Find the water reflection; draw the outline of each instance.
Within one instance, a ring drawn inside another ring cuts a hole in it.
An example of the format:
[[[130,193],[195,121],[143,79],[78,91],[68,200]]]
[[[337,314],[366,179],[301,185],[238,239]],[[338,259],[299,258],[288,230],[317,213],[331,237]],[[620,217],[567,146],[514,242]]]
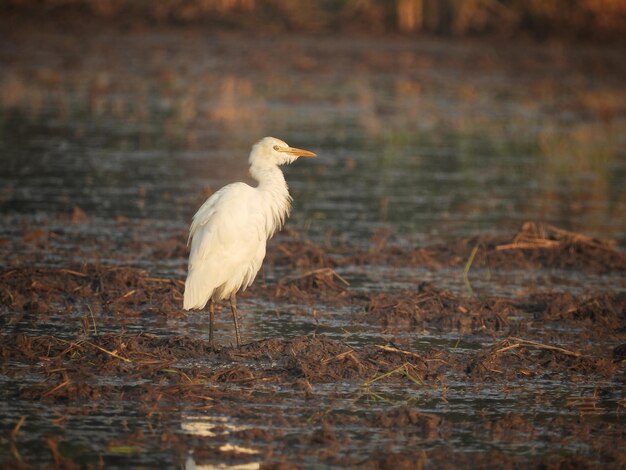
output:
[[[212,463],[199,463],[194,456],[193,451],[188,455],[185,464],[185,470],[196,469],[219,469],[242,470],[254,470],[260,468],[261,460],[245,463],[227,463],[226,461],[235,458],[241,459],[250,458],[258,458],[260,451],[253,448],[227,442],[222,444],[216,444],[216,448],[218,453],[218,457],[212,457]],[[227,438],[230,434],[249,429],[252,427],[246,425],[236,424],[233,422],[233,418],[224,416],[196,415],[187,415],[183,414],[181,417],[181,431],[188,436],[198,436],[204,438],[217,438],[215,437]],[[218,462],[223,459],[226,462]],[[220,452],[223,458],[219,457]]]
[[[253,470],[258,470],[261,466],[261,462],[256,462],[240,464],[227,464],[223,463],[217,464],[197,464],[194,458],[192,453],[187,458],[184,465],[184,470]]]

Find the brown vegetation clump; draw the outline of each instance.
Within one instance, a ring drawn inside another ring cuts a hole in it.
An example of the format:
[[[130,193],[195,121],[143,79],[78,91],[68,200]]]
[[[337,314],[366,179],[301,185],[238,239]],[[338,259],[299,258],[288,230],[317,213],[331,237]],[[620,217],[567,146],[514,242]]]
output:
[[[376,294],[371,297],[366,308],[366,312],[362,319],[369,323],[375,323],[387,327],[397,327],[409,329],[420,329],[426,326],[440,330],[456,330],[463,334],[474,333],[478,331],[488,331],[497,332],[509,325],[508,316],[516,308],[512,302],[502,299],[495,299],[481,300],[464,298],[446,291],[438,291],[428,284],[421,284],[416,291],[406,290],[400,292]]]
[[[137,315],[146,309],[175,312],[180,310],[180,300],[182,296],[182,283],[176,280],[152,277],[144,270],[133,268],[109,266],[84,265],[65,268],[20,268],[10,269],[0,272],[2,283],[0,287],[0,304],[19,312],[30,312],[53,315],[60,311],[71,312],[77,308],[87,306],[93,313],[108,312],[117,315]]]
[[[571,380],[575,380],[579,377],[591,374],[608,377],[612,376],[620,369],[607,357],[588,356],[576,351],[553,345],[513,337],[509,337],[482,351],[469,362],[466,370],[469,376],[483,381],[488,377],[492,380],[513,380],[521,378],[539,378],[550,379],[567,377]]]
[[[598,274],[613,272],[626,272],[626,253],[619,249],[613,241],[602,240],[561,229],[545,223],[525,222],[517,234],[510,238],[499,236],[481,235],[453,242],[449,242],[423,247],[416,247],[402,243],[393,244],[386,241],[372,240],[373,249],[369,250],[357,250],[339,247],[333,261],[336,266],[354,265],[358,266],[371,265],[411,266],[438,269],[445,267],[463,267],[468,268],[485,267],[491,269],[536,269],[540,268],[574,270]]]
[[[511,297],[465,295],[418,281],[410,288],[363,289],[341,270],[353,260],[365,268],[390,261],[390,266],[416,263],[424,270],[457,267],[460,274],[475,240],[419,249],[424,256],[412,257],[416,248],[380,239],[371,252],[340,246],[326,248],[291,234],[276,240],[266,282],[256,282],[241,300],[254,305],[255,312],[241,311],[252,332],[257,321],[284,321],[280,318],[258,319],[270,309],[256,306],[269,302],[281,305],[316,333],[277,335],[235,347],[211,345],[202,331],[203,313],[181,311],[182,279],[155,276],[145,269],[89,263],[52,267],[31,267],[27,253],[20,254],[20,265],[0,270],[0,372],[4,402],[55,410],[55,427],[71,417],[74,427],[78,414],[94,418],[130,407],[148,427],[129,430],[123,438],[111,439],[106,448],[142,448],[152,442],[185,459],[192,448],[196,459],[224,458],[248,463],[254,454],[268,468],[290,467],[287,458],[296,454],[335,467],[414,468],[449,465],[450,452],[441,444],[470,435],[496,446],[526,445],[545,435],[560,449],[564,442],[594,446],[593,453],[572,457],[538,456],[531,461],[544,466],[624,463],[619,450],[623,438],[614,424],[614,415],[624,407],[619,387],[625,366],[626,296],[614,290],[575,295],[567,292],[524,291]],[[488,262],[502,270],[550,262],[584,274],[596,269],[599,254],[615,259],[608,269],[619,271],[621,252],[615,247],[567,232],[526,225],[515,238],[483,239],[482,251],[489,250]],[[514,467],[529,460],[498,448],[477,454],[478,462]],[[208,438],[181,431],[181,414],[199,417],[199,428]],[[181,247],[174,239],[144,242],[144,254]],[[65,463],[63,442],[55,437],[45,441],[55,462]],[[301,315],[302,305],[323,311],[313,319]],[[379,448],[354,450],[364,440],[381,443]],[[19,422],[8,432],[18,436]],[[21,462],[14,452],[10,464]],[[547,249],[552,257],[537,255]],[[218,334],[217,343],[228,343]],[[588,414],[599,420],[584,420]]]
[[[558,228],[548,224],[526,222],[510,243],[502,243],[489,247],[487,255],[489,265],[501,266],[512,265],[542,266],[565,269],[578,269],[582,266],[591,272],[626,271],[626,254],[617,249],[615,242],[597,239]]]
[[[587,298],[577,298],[569,293],[551,293],[546,294],[534,294],[529,298],[527,308],[535,313],[536,318],[545,321],[565,321],[588,326],[597,325],[603,328],[608,332],[624,332],[626,327],[626,296],[622,294],[604,294]]]

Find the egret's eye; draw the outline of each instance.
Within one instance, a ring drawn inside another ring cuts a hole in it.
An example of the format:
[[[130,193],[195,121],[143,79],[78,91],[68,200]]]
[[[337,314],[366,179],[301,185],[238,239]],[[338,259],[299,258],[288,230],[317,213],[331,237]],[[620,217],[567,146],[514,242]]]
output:
[[[272,147],[274,148],[273,149],[276,151],[277,151],[281,148],[277,145],[276,145]]]

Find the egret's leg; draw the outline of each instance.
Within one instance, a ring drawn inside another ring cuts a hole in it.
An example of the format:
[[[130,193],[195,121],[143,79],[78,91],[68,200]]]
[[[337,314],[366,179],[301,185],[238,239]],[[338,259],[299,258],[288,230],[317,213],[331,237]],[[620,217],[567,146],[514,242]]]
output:
[[[209,312],[210,316],[209,337],[209,342],[212,347],[213,345],[213,331],[214,313],[215,307],[212,299],[209,299]]]
[[[233,292],[230,297],[230,302],[233,319],[235,328],[237,347],[240,347],[240,336],[238,323],[237,312],[237,307],[236,294],[237,293]]]

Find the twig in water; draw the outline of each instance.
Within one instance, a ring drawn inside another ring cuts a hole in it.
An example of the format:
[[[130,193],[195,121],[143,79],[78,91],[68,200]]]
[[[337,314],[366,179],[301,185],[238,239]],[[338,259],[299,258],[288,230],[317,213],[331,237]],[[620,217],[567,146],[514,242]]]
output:
[[[517,242],[506,244],[496,246],[496,251],[500,251],[520,249],[551,249],[558,248],[562,245],[560,241],[552,240],[547,240],[540,239],[530,242]]]
[[[189,397],[194,398],[201,399],[207,401],[214,401],[214,398],[207,396],[196,395],[190,394],[192,395],[188,395]]]
[[[89,310],[93,325],[94,335],[97,335],[97,330],[95,318],[92,310],[90,305],[88,303],[87,306],[88,310]]]
[[[52,394],[70,384],[70,380],[68,379],[65,380],[65,381],[55,387],[44,394],[43,393],[42,397],[46,397]]]
[[[23,424],[27,416],[23,415],[22,415],[11,432],[10,436],[11,440],[15,440],[19,431]]]
[[[572,356],[577,358],[581,356],[581,353],[569,350],[559,347],[513,337],[510,337],[493,346],[504,345],[492,353],[497,354],[516,348],[525,347],[548,350],[556,351],[566,355]]]
[[[409,369],[414,367],[409,363],[404,363],[403,365],[393,370],[367,380],[363,384],[364,387],[368,387],[375,382],[381,380],[394,374],[399,374],[404,376],[413,382],[418,385],[424,385],[420,378],[412,373]]]
[[[114,352],[106,350],[106,349],[99,346],[88,341],[83,341],[83,344],[87,344],[111,356],[121,360],[128,363],[132,362],[130,359],[123,357],[119,355]]]
[[[345,357],[350,355],[355,351],[352,349],[349,350],[344,352],[330,358],[325,359],[321,362],[324,364],[327,364],[333,361],[345,358]]]
[[[468,275],[477,253],[482,243],[478,243],[473,247],[467,262],[464,268],[463,277],[464,283],[470,295],[474,295],[474,292],[471,286]]]
[[[124,299],[133,295],[137,291],[134,289],[129,291],[117,299],[119,300]]]
[[[68,269],[59,269],[59,273],[60,272],[72,275],[79,277],[87,277],[87,274]]]
[[[411,356],[421,360],[423,360],[419,355],[419,354],[412,352],[399,349],[391,346],[385,345],[376,345],[376,347],[385,351],[395,353]]]

